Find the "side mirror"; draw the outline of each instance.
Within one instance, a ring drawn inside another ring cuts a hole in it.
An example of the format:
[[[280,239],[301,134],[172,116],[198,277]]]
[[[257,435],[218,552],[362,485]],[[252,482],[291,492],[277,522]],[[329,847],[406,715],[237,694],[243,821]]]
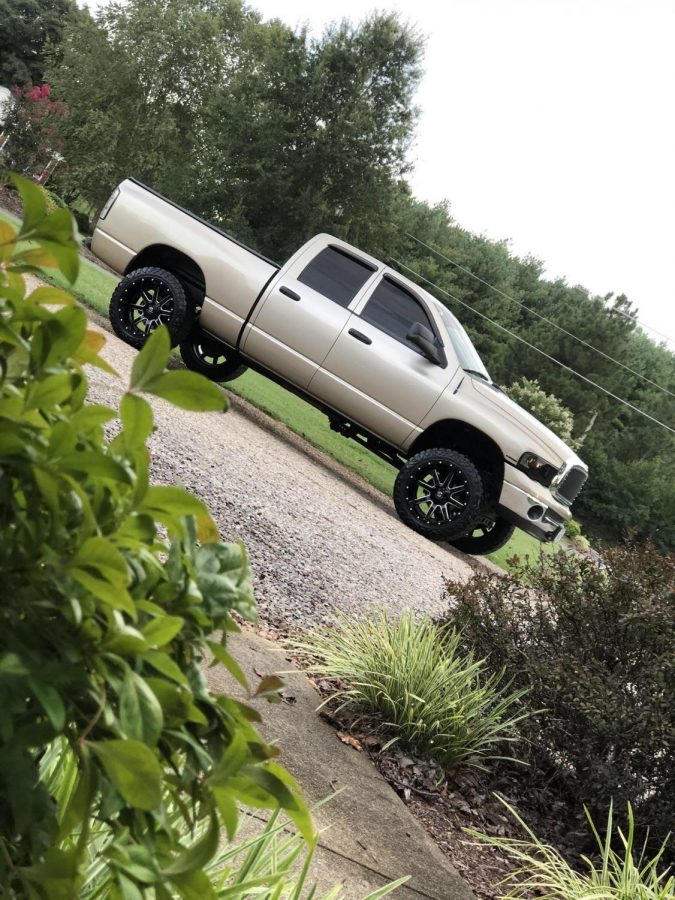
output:
[[[442,368],[447,368],[447,357],[442,347],[438,345],[436,338],[429,328],[419,322],[415,322],[411,326],[406,336],[408,341],[422,351],[424,355],[428,360]]]

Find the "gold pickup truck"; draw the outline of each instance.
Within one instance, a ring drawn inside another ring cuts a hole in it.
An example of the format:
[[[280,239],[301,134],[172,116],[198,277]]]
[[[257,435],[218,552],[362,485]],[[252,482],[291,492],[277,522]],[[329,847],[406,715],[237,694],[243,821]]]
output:
[[[187,367],[222,383],[239,376],[250,366],[325,412],[333,429],[355,440],[398,469],[393,495],[398,514],[407,525],[431,539],[447,541],[467,553],[488,553],[505,544],[516,525],[545,542],[560,539],[573,502],[587,479],[587,467],[561,439],[510,399],[492,381],[464,328],[441,302],[390,267],[336,238],[321,233],[306,243],[281,267],[132,178],[115,189],[101,212],[92,241],[92,251],[122,277],[110,301],[110,319],[117,336],[138,349],[157,326],[165,324]]]

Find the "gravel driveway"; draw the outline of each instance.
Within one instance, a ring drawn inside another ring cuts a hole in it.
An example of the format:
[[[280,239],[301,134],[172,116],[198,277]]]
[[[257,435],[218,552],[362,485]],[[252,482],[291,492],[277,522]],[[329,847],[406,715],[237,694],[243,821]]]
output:
[[[275,626],[294,629],[310,622],[329,621],[335,609],[357,613],[371,606],[384,606],[393,613],[411,609],[434,614],[444,609],[441,593],[444,578],[467,578],[474,570],[460,553],[430,542],[405,527],[397,518],[391,501],[355,475],[246,402],[235,397],[227,414],[186,412],[153,397],[157,430],[150,440],[153,480],[158,483],[180,483],[207,503],[225,539],[241,539],[247,547],[254,571],[256,595],[262,619]],[[90,367],[90,400],[117,406],[128,380],[135,351],[106,330],[107,343],[102,353],[122,377],[118,379]],[[91,313],[92,324],[107,324]]]

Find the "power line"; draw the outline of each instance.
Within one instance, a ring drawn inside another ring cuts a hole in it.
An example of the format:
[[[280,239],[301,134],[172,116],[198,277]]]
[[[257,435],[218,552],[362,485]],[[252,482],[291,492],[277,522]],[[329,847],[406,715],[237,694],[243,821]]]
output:
[[[453,264],[455,266],[487,286],[502,294],[509,299],[516,301],[494,286],[485,281],[467,268],[445,256],[410,233],[405,232],[406,236],[416,241]],[[675,338],[672,338],[648,324],[619,309],[614,309],[612,311],[628,319],[632,322],[643,326],[671,343],[675,343]]]
[[[529,342],[525,339],[490,318],[448,291],[442,288],[427,278],[400,261],[390,257],[394,263],[428,284],[488,322],[530,348],[561,367],[630,409],[670,432],[675,434],[675,429],[635,406],[628,401],[614,394],[606,388],[598,384],[586,376],[574,370],[564,363]]]
[[[496,292],[505,298],[521,307],[559,331],[580,343],[589,349],[660,390],[675,398],[675,393],[621,362],[548,318],[485,280],[410,233],[406,232],[405,235],[418,243],[478,281]]]

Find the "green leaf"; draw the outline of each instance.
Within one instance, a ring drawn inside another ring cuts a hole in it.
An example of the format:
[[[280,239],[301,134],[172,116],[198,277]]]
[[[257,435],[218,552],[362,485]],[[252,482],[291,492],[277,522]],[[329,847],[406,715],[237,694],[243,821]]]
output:
[[[154,650],[143,653],[143,657],[149,665],[162,674],[174,681],[182,685],[188,686],[188,681],[185,675],[174,661],[168,654]]]
[[[238,774],[244,765],[250,761],[251,757],[247,741],[240,732],[235,732],[229,745],[218,763],[207,779],[207,783],[212,787],[226,787],[229,779]]]
[[[186,687],[169,682],[159,678],[147,677],[146,682],[156,696],[162,708],[167,725],[171,727],[184,724],[190,713],[192,702],[192,694]]]
[[[23,879],[38,884],[41,890],[28,896],[35,897],[48,897],[52,900],[71,900],[79,894],[79,888],[82,878],[79,867],[80,860],[77,848],[65,850],[54,847],[50,847],[45,853],[43,860],[37,865],[26,867],[20,870]]]
[[[128,578],[128,567],[124,557],[111,541],[103,537],[92,537],[84,541],[76,554],[71,560],[70,565],[75,567],[93,569],[97,571],[112,583],[126,585]]]
[[[132,807],[146,811],[152,810],[158,807],[161,801],[162,789],[162,772],[158,761],[153,751],[142,742],[135,740],[110,740],[103,742],[92,742],[87,744],[100,760],[109,778],[124,800]]]
[[[145,627],[141,629],[143,636],[150,647],[155,648],[160,647],[170,642],[181,630],[184,624],[184,620],[179,617],[165,616],[152,619]]]
[[[56,733],[61,733],[65,725],[66,715],[66,710],[63,702],[57,691],[50,685],[43,682],[36,678],[30,677],[29,682],[30,686],[46,713]]]
[[[9,177],[16,187],[23,203],[23,219],[19,235],[24,235],[28,232],[33,230],[46,218],[47,212],[45,191],[30,179],[11,173]]]
[[[143,389],[147,392],[166,400],[184,409],[198,411],[224,411],[227,407],[227,399],[218,387],[203,376],[187,370],[174,370],[163,374],[146,384]]]
[[[142,390],[163,372],[167,365],[170,349],[170,340],[168,330],[163,326],[154,331],[148,339],[134,361],[132,368],[130,387],[137,390]]]
[[[31,670],[24,665],[17,653],[9,652],[0,657],[0,674],[19,676],[29,674]]]
[[[68,454],[61,459],[60,464],[63,469],[70,472],[84,472],[93,477],[131,484],[132,477],[127,469],[118,462],[102,452],[90,451],[82,451]]]
[[[244,689],[248,691],[249,687],[247,679],[236,660],[232,656],[223,646],[211,641],[207,641],[208,645],[214,657],[213,666],[218,662],[225,666],[225,667]]]
[[[25,301],[43,305],[51,305],[70,306],[74,305],[76,301],[70,294],[58,288],[50,286],[40,286],[32,291],[27,297]]]
[[[153,416],[151,406],[142,398],[127,392],[123,397],[120,406],[120,416],[124,431],[124,440],[127,446],[134,448],[144,445],[153,430]]]
[[[71,422],[76,429],[88,432],[111,421],[116,416],[116,412],[112,408],[99,404],[89,403],[71,416]]]
[[[96,597],[115,609],[128,613],[133,618],[137,617],[133,601],[128,592],[117,584],[113,584],[104,578],[82,569],[76,567],[69,570],[70,576]]]
[[[213,787],[213,793],[229,840],[233,840],[238,828],[238,807],[236,802],[226,788]]]
[[[178,875],[174,875],[171,880],[173,885],[176,889],[183,900],[217,900],[221,893],[217,895],[213,887],[211,880],[203,870]]]
[[[271,775],[287,787],[292,796],[292,805],[288,806],[281,804],[307,842],[315,840],[316,833],[310,813],[302,798],[300,786],[289,772],[282,766],[275,762],[271,761],[265,764],[264,771]]]
[[[201,869],[212,859],[218,849],[219,839],[219,824],[216,812],[212,809],[210,816],[209,825],[204,835],[169,865],[163,869],[163,874],[168,876],[179,875]]]
[[[169,486],[153,486],[149,487],[143,500],[143,507],[148,510],[159,514],[166,513],[176,516],[198,515],[205,511],[206,507],[203,502],[181,487],[173,485]]]
[[[90,759],[85,756],[75,788],[68,797],[59,826],[59,839],[62,840],[70,836],[73,831],[82,823],[88,815],[95,792],[95,784]]]
[[[49,375],[48,376],[32,384],[26,402],[26,409],[52,409],[65,401],[71,394],[73,387],[72,376],[68,373]]]
[[[62,241],[55,239],[39,238],[35,238],[40,248],[46,252],[51,259],[49,265],[59,269],[72,285],[76,282],[79,271],[79,253],[75,242],[71,237],[70,241]]]
[[[143,679],[131,670],[126,671],[119,697],[119,708],[120,722],[124,731],[128,737],[139,740],[151,746],[155,746],[163,729],[163,714],[158,699]]]
[[[241,771],[241,776],[249,779],[274,798],[278,804],[280,806],[289,812],[298,808],[298,801],[284,781],[279,778],[277,774],[270,769],[262,766],[246,766]]]

